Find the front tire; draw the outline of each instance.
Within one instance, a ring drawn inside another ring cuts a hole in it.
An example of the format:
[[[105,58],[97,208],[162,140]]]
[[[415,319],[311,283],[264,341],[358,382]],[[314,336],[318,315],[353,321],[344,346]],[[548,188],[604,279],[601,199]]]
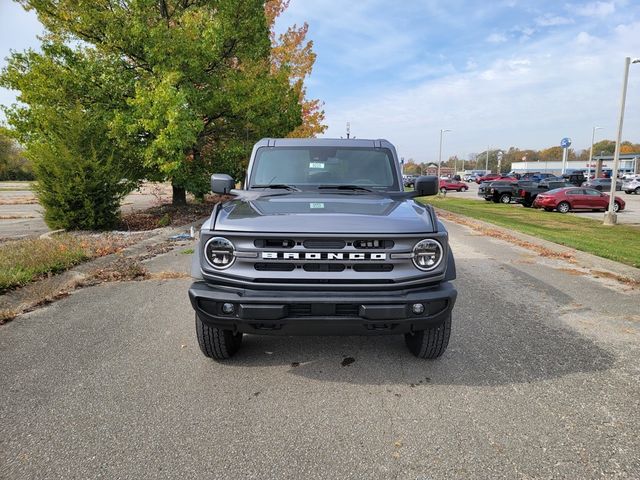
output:
[[[231,330],[226,330],[220,329],[206,325],[199,317],[196,312],[195,318],[196,330],[199,347],[204,355],[215,360],[223,360],[231,358],[239,349],[241,345],[243,334],[239,333],[234,334]]]
[[[500,203],[507,204],[509,204],[511,201],[511,195],[507,194],[502,194],[500,197]]]
[[[567,202],[562,202],[558,204],[556,208],[558,212],[565,214],[565,213],[569,212],[570,208],[570,204]]]
[[[440,326],[405,334],[405,342],[410,352],[418,358],[427,359],[435,359],[439,357],[446,351],[450,337],[451,327],[451,314],[449,314],[444,322]]]
[[[440,187],[440,191],[442,194],[446,194],[447,193],[447,189],[443,187],[441,189]]]
[[[614,201],[613,211],[616,212],[618,212],[620,209],[621,205],[616,201]]]

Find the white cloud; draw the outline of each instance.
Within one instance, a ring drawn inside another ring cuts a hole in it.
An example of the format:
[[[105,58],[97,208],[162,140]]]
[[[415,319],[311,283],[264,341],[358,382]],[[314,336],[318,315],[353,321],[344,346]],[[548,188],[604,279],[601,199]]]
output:
[[[592,43],[596,40],[596,37],[594,37],[583,31],[579,33],[576,37],[576,43],[580,44],[581,45],[588,45]]]
[[[614,2],[597,1],[581,5],[570,5],[567,7],[570,12],[578,15],[590,17],[599,17],[606,16],[613,13],[616,8]]]
[[[503,43],[507,41],[507,36],[501,33],[491,33],[486,39],[487,42],[492,43],[498,44],[499,43]]]
[[[396,144],[401,155],[421,161],[432,161],[437,155],[440,128],[448,128],[454,131],[446,137],[443,149],[444,159],[454,154],[466,159],[468,152],[481,151],[488,145],[495,147],[545,148],[557,144],[564,135],[573,138],[576,149],[586,148],[590,142],[591,127],[595,124],[605,127],[605,132],[614,132],[619,106],[619,89],[623,51],[628,50],[640,51],[640,21],[613,29],[590,45],[576,43],[577,32],[564,31],[524,44],[517,44],[514,55],[498,59],[483,66],[423,82],[414,88],[379,92],[374,103],[359,96],[325,104],[329,127],[326,136],[339,136],[343,134],[345,121],[350,121],[353,134],[360,138],[387,138]],[[637,141],[637,134],[640,130],[640,73],[629,85],[624,137]],[[567,48],[573,42],[574,48]]]
[[[557,16],[547,14],[541,17],[536,18],[535,21],[536,25],[543,27],[555,26],[566,25],[574,23],[572,19],[567,17]]]

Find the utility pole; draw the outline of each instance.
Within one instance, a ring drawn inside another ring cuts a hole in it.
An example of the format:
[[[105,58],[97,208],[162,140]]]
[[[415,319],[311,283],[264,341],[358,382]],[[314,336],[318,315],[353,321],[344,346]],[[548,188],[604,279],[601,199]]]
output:
[[[593,159],[593,148],[594,144],[595,132],[597,130],[602,129],[602,127],[594,126],[592,130],[592,139],[591,143],[589,159],[587,180],[590,180],[591,170],[591,166]]]
[[[440,132],[439,152],[438,161],[438,166],[437,173],[438,181],[440,181],[441,171],[441,166],[442,146],[443,134],[447,132],[451,132],[451,130],[445,129],[441,129]]]
[[[486,155],[485,172],[486,173],[488,173],[488,169],[489,155],[489,145],[487,148]]]
[[[614,211],[615,196],[619,164],[619,160],[625,105],[628,81],[629,69],[631,63],[640,63],[640,58],[635,59],[632,61],[630,57],[625,57],[625,62],[622,91],[618,129],[614,157],[614,163],[611,176],[611,186],[608,211],[604,214],[604,225],[615,225],[617,222],[617,215]]]
[[[347,122],[346,125],[346,136],[348,140],[350,137],[350,122]]]

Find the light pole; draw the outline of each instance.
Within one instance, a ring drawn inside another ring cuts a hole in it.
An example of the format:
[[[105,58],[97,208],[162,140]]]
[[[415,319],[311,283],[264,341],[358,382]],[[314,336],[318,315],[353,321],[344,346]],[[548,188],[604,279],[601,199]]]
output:
[[[588,168],[588,172],[587,181],[590,181],[591,167],[593,156],[593,150],[595,134],[595,131],[604,128],[602,127],[594,126],[592,130],[592,138],[590,152]]]
[[[608,211],[604,214],[604,225],[615,225],[617,222],[617,214],[613,211],[614,207],[616,187],[619,163],[620,148],[623,124],[627,88],[629,71],[629,67],[631,63],[640,63],[640,57],[633,60],[629,57],[625,57],[625,61],[623,82],[621,98],[621,103],[619,121],[614,157],[614,163],[611,178],[611,186]]]
[[[451,132],[451,130],[445,129],[441,129],[440,132],[439,152],[438,161],[438,166],[437,173],[438,181],[440,181],[441,165],[442,145],[443,138],[443,134],[447,132]]]
[[[489,145],[487,148],[486,155],[485,172],[485,174],[488,173],[488,169],[489,153]]]

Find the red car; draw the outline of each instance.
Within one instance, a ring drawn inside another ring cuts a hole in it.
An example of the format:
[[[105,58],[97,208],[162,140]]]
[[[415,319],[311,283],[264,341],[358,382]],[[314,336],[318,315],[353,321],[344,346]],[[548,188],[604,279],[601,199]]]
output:
[[[480,184],[480,183],[488,181],[506,181],[517,182],[518,180],[517,178],[501,174],[493,173],[491,173],[484,176],[477,178],[476,183]]]
[[[551,190],[537,195],[532,206],[536,208],[543,208],[547,211],[556,210],[561,213],[566,213],[572,210],[600,210],[607,211],[609,203],[609,195],[590,188],[583,188],[568,187]],[[625,206],[625,202],[620,198],[616,196],[614,200],[614,211],[624,210]]]
[[[451,179],[440,179],[439,187],[441,192],[445,192],[449,190],[454,190],[459,192],[468,190],[468,186],[464,183],[460,181]]]

